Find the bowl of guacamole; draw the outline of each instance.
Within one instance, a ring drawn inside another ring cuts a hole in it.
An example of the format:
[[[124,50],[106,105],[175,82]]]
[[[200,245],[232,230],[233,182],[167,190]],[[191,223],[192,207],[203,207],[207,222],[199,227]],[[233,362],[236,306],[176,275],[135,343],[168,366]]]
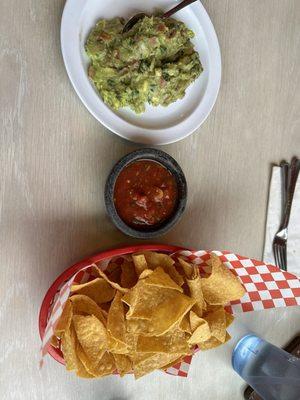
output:
[[[115,110],[128,106],[136,115],[144,112],[147,103],[153,106],[162,106],[166,107],[184,97],[187,89],[204,71],[198,54],[195,50],[191,40],[195,35],[183,22],[170,18],[162,18],[158,16],[147,16],[140,20],[128,33],[121,33],[126,22],[123,18],[116,17],[112,19],[100,19],[89,33],[85,45],[85,50],[89,60],[88,75],[105,104]]]

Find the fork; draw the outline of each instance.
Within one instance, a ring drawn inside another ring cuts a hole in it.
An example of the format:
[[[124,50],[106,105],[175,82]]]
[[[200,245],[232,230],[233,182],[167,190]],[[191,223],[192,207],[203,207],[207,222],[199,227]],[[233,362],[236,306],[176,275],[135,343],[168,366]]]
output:
[[[287,271],[287,250],[288,228],[292,204],[293,198],[298,177],[300,168],[300,160],[296,157],[294,157],[291,162],[290,168],[285,167],[287,163],[281,163],[282,171],[282,178],[283,199],[287,199],[285,201],[282,218],[281,224],[279,229],[274,238],[273,243],[273,251],[275,259],[275,263],[283,270]]]

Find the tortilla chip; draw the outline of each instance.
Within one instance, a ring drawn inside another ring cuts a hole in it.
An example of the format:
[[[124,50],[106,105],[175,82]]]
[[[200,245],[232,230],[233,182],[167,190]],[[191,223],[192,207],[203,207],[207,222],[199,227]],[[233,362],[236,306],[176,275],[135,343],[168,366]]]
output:
[[[192,332],[189,320],[189,316],[187,313],[182,319],[179,325],[179,329],[191,335],[192,333]]]
[[[146,260],[148,269],[156,269],[157,267],[161,267],[171,278],[177,285],[181,286],[184,282],[184,280],[180,274],[179,274],[174,265],[174,261],[169,255],[161,253],[158,253],[147,251],[143,253],[143,254]]]
[[[195,329],[192,335],[188,340],[189,345],[193,345],[204,342],[211,338],[212,334],[209,325],[206,320],[202,319],[202,323]]]
[[[183,361],[183,359],[187,356],[185,355],[181,355],[178,359],[174,360],[171,362],[167,364],[160,368],[162,371],[166,371],[169,367],[170,368]]]
[[[127,320],[136,319],[148,320],[148,322],[143,321],[143,324],[136,324],[135,327],[138,333],[142,333],[144,335],[159,335],[163,334],[173,327],[178,321],[178,323],[194,304],[195,301],[184,295],[177,290],[149,285],[146,283],[148,278],[140,280],[136,286],[132,289],[130,296],[124,296],[123,301],[126,301],[130,308],[126,315]]]
[[[225,317],[226,329],[229,325],[230,326],[234,319],[234,316],[231,314],[227,312],[225,312]]]
[[[147,277],[153,273],[153,270],[149,269],[146,269],[140,274],[139,279],[143,279]]]
[[[133,254],[132,257],[134,264],[135,269],[137,276],[140,276],[143,271],[147,269],[148,269],[147,261],[146,260],[144,254]]]
[[[183,293],[183,289],[179,286],[171,279],[169,275],[165,273],[163,269],[161,267],[157,267],[153,272],[153,273],[148,276],[145,280],[145,284],[159,287],[172,289],[177,290]]]
[[[211,338],[204,342],[199,342],[197,345],[200,350],[208,350],[219,346],[223,344],[223,343],[219,341],[219,340],[212,336]]]
[[[106,319],[101,309],[98,305],[96,305],[98,304],[88,297],[84,295],[74,295],[69,298],[70,302],[71,300],[73,311],[73,315],[93,315],[97,318],[105,325],[106,325]]]
[[[91,375],[86,369],[80,359],[77,356],[77,365],[76,374],[77,376],[82,378],[91,379],[95,378],[95,376]]]
[[[185,314],[189,311],[194,304],[194,300],[178,292],[173,290],[173,296],[171,296],[167,299],[158,307],[153,311],[151,323],[152,321],[152,327],[151,331],[152,335],[158,336],[165,334],[169,330],[174,327],[175,324],[183,318]]]
[[[185,333],[177,328],[161,336],[143,336],[141,335],[138,337],[136,351],[142,353],[166,353],[170,354],[174,353],[189,354],[190,350],[188,345],[186,341]]]
[[[63,310],[63,311],[58,321],[54,330],[54,335],[58,337],[59,338],[61,338],[64,332],[69,329],[71,322],[73,313],[72,306],[72,305],[69,299],[68,299],[65,304]]]
[[[100,269],[98,269],[98,272],[100,276],[101,277],[107,281],[111,286],[122,293],[126,293],[130,290],[126,288],[120,286],[120,284],[111,280],[108,277],[105,272]]]
[[[208,350],[213,348],[218,347],[226,342],[231,339],[231,336],[226,332],[225,342],[223,343],[214,337],[213,336],[208,340],[207,341],[198,343],[197,345],[200,350]]]
[[[97,366],[99,362],[103,356],[106,350],[102,350],[101,354],[99,354],[99,357],[97,361],[95,360],[90,360],[89,358],[84,351],[79,342],[76,347],[76,352],[77,356],[84,368],[88,373],[90,375],[94,377],[98,376],[97,375]]]
[[[192,309],[189,314],[189,319],[192,333],[193,332],[199,327],[203,322],[203,318],[199,317]]]
[[[121,265],[121,271],[122,269],[121,276],[121,286],[124,288],[132,288],[137,282],[138,278],[135,271],[134,264],[127,261],[123,261],[125,262]]]
[[[60,348],[60,342],[59,338],[54,335],[51,338],[50,342],[51,346],[55,347],[56,348]]]
[[[73,315],[73,322],[77,337],[79,342],[85,353],[90,360],[93,365],[97,364],[99,360],[102,356],[104,352],[108,347],[108,341],[106,329],[99,319],[92,315],[83,316],[81,315]]]
[[[195,299],[196,303],[195,302],[194,308],[198,315],[202,316],[203,312],[206,308],[206,304],[203,295],[201,284],[201,279],[198,268],[196,267],[197,269],[197,273],[194,272],[196,278],[192,279],[187,279],[187,283],[190,291],[190,294],[191,298]]]
[[[68,370],[76,370],[77,366],[77,357],[75,349],[77,340],[75,330],[72,324],[71,324],[69,328],[65,330],[63,334],[62,333],[61,343],[61,347],[63,354],[65,362],[66,368]]]
[[[120,264],[119,264],[112,262],[111,261],[105,270],[105,274],[109,279],[110,281],[115,282],[120,284],[121,282],[121,272],[122,272]],[[98,275],[98,270],[97,273]]]
[[[86,370],[92,377],[100,377],[108,375],[113,373],[116,368],[114,359],[112,355],[104,351],[97,361],[98,362],[92,361],[89,358],[85,353],[82,346],[78,345],[76,351],[79,359]]]
[[[124,307],[122,301],[122,294],[119,292],[117,292],[109,310],[107,324],[107,329],[111,336],[119,342],[126,344],[126,327],[125,322]]]
[[[118,372],[121,377],[128,373],[132,371],[132,362],[130,358],[126,355],[118,354],[113,354],[114,360],[115,360],[116,368]]]
[[[136,286],[129,292],[131,293],[125,295],[122,300],[129,306],[129,310],[126,315],[126,319],[136,318],[147,319],[151,319],[151,316],[155,308],[172,295],[175,290],[171,289],[163,289],[160,287],[149,285],[148,286],[146,282],[147,278],[146,279],[140,280]]]
[[[92,281],[88,282],[84,284],[76,285],[72,285],[71,289],[71,293],[81,294],[89,297],[93,300],[98,304],[109,302],[113,299],[115,293],[115,289],[111,287],[111,285],[102,278],[97,278]]]
[[[193,267],[192,265],[181,258],[178,258],[178,260],[182,269],[184,276],[188,279],[192,279],[193,271]]]
[[[214,305],[224,305],[231,301],[238,300],[243,296],[245,292],[244,288],[237,277],[226,267],[222,263],[218,256],[212,253],[211,255],[212,263],[212,271],[211,275],[207,278],[203,278],[201,282],[204,298],[207,303]]]
[[[224,343],[226,338],[226,329],[225,310],[222,308],[219,309],[205,316],[205,319],[209,325],[210,331],[211,331],[211,335],[217,339],[222,343]]]
[[[153,252],[149,251],[146,251],[142,253],[144,256],[146,260],[149,269],[155,269],[158,267],[162,267],[162,268],[174,265],[174,261],[170,256],[166,254]]]
[[[137,379],[157,369],[161,368],[166,365],[178,359],[182,355],[178,354],[174,354],[160,353],[156,354],[146,353],[137,353],[133,359],[133,370],[135,378]]]

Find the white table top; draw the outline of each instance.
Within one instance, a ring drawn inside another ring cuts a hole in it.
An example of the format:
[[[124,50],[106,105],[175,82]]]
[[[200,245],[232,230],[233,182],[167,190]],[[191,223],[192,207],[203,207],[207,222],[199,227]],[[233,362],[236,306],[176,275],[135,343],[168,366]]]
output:
[[[1,269],[0,292],[0,397],[4,400],[58,400],[103,399],[113,400],[180,399],[242,399],[243,382],[232,370],[222,348],[199,354],[194,358],[188,380],[157,373],[135,382],[131,376],[122,379],[111,377],[92,382],[78,380],[49,358],[43,371],[38,371],[39,349],[37,318],[42,298],[55,277],[71,264],[99,250],[136,242],[116,231],[104,212],[103,189],[108,171],[120,157],[139,146],[124,141],[106,131],[86,110],[72,89],[64,69],[59,46],[59,24],[64,1],[11,0],[1,4],[0,23],[0,55],[1,59],[0,104],[1,121],[0,140],[0,251]],[[164,243],[184,245],[196,248],[226,249],[251,257],[261,258],[271,163],[300,153],[300,78],[299,74],[300,2],[296,0],[213,0],[204,2],[216,28],[222,52],[223,72],[221,91],[212,114],[198,132],[182,142],[162,147],[179,161],[186,175],[189,187],[188,208],[182,220],[170,233],[158,240]],[[245,314],[240,318],[268,340],[281,346],[300,330],[300,307]]]

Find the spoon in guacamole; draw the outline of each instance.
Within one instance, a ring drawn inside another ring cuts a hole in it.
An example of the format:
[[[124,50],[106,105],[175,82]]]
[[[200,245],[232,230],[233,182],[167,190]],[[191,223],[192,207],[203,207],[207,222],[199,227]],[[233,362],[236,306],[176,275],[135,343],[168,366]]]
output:
[[[168,18],[174,14],[175,13],[189,5],[198,0],[183,0],[181,3],[174,7],[170,10],[162,15],[162,18]],[[137,13],[139,14],[135,14],[132,18],[131,17],[125,25],[123,29],[123,33],[126,33],[141,19],[148,15],[144,13]]]

